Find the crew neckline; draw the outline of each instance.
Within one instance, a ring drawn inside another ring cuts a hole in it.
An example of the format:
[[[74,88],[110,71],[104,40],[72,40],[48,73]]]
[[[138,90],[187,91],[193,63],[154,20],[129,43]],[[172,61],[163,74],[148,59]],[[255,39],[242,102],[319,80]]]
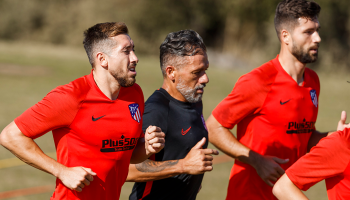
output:
[[[279,61],[279,56],[278,54],[274,60],[273,58],[273,63],[275,67],[276,67],[279,72],[280,70],[283,75],[284,73],[284,75],[289,77],[289,80],[293,81],[296,85],[300,87],[304,87],[305,86],[306,78],[307,80],[306,71],[307,71],[306,66],[303,74],[304,79],[301,85],[298,84],[297,81],[294,80],[285,70],[282,66],[280,62]]]
[[[119,98],[122,92],[122,88],[124,87],[121,87],[119,92],[118,97],[117,99],[113,100],[107,97],[101,90],[98,86],[94,78],[93,71],[93,69],[92,69],[90,74],[87,77],[88,80],[90,85],[94,88],[94,90],[98,92],[100,96],[107,100],[111,102],[115,102],[118,101]]]
[[[197,103],[193,103],[180,101],[171,96],[165,89],[161,88],[159,88],[158,91],[160,92],[170,100],[181,107],[186,108],[191,108],[195,107],[193,105]]]

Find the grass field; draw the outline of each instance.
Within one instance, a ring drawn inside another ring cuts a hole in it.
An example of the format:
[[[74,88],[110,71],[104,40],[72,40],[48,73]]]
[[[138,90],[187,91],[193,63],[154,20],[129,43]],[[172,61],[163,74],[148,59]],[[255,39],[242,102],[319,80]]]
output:
[[[0,42],[0,92],[1,96],[0,111],[0,126],[1,130],[16,117],[28,108],[42,99],[50,90],[59,85],[65,84],[77,78],[90,73],[91,69],[83,49],[79,49],[57,46],[41,46],[36,44],[10,43]],[[349,108],[347,103],[350,98],[350,85],[345,81],[350,80],[345,74],[319,74],[321,82],[320,109],[316,127],[322,131],[334,130],[340,117],[340,112]],[[248,70],[222,69],[211,62],[208,74],[210,81],[206,88],[203,100],[204,104],[204,116],[208,117],[213,109],[232,89],[239,76],[247,72]],[[0,168],[0,192],[24,188],[47,185],[54,185],[55,177],[28,166],[24,165],[10,168]],[[198,196],[198,200],[216,200],[225,198],[229,174],[233,161],[215,165],[213,171],[205,175],[202,189]],[[140,62],[136,69],[138,73],[136,82],[143,88],[145,100],[163,83],[157,57],[147,56],[139,56]],[[320,182],[306,193],[310,199],[327,200],[324,182]],[[49,153],[55,151],[52,135],[48,133],[36,141],[43,151]],[[36,200],[49,199],[52,192],[27,196],[12,198],[14,200],[30,199]],[[132,187],[132,183],[125,183],[120,199],[126,199]],[[5,149],[0,146],[0,160],[14,157]]]

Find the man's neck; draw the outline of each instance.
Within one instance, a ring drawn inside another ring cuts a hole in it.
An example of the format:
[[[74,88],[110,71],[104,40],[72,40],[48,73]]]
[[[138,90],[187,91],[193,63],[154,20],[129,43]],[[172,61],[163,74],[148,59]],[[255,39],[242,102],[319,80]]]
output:
[[[163,82],[162,88],[168,92],[172,97],[178,100],[183,102],[187,102],[186,100],[181,93],[177,90],[175,85],[172,81],[168,79],[164,79]]]
[[[303,83],[304,79],[304,73],[306,65],[305,63],[301,63],[296,57],[289,52],[285,51],[282,48],[281,50],[278,58],[281,65],[284,70],[300,85]]]
[[[107,70],[101,69],[96,69],[96,67],[93,71],[93,77],[95,82],[99,88],[108,98],[112,100],[116,100],[119,94],[121,87],[119,83],[115,79]]]

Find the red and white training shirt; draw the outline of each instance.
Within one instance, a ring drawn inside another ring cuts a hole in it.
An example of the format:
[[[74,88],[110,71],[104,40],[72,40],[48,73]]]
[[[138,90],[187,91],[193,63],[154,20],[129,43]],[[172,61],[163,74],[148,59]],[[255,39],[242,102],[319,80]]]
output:
[[[212,114],[220,124],[227,128],[232,129],[237,123],[237,139],[252,150],[262,155],[274,156],[283,159],[289,159],[289,163],[281,164],[282,169],[286,169],[307,152],[307,145],[312,132],[315,130],[315,124],[318,112],[318,99],[320,88],[319,80],[317,74],[310,69],[306,68],[304,74],[304,82],[300,87],[293,78],[282,68],[277,56],[276,58],[266,63],[260,67],[241,77],[237,82],[231,93],[213,110]],[[267,200],[276,199],[272,193],[272,187],[268,186],[258,175],[255,169],[251,166],[236,160],[234,165],[231,171],[227,196],[227,200],[246,200],[257,199]]]
[[[89,186],[87,186],[80,192],[73,191],[65,187],[58,178],[56,182],[56,188],[51,200],[74,200],[78,199],[87,200],[97,200],[95,199],[112,200],[119,199],[121,188],[127,177],[129,165],[133,150],[139,138],[143,137],[142,126],[142,117],[144,110],[144,100],[141,88],[136,84],[130,87],[121,88],[118,98],[115,100],[111,100],[102,93],[96,84],[93,77],[93,72],[92,74],[77,79],[66,85],[60,86],[53,90],[42,100],[15,119],[15,123],[24,134],[29,137],[34,139],[52,130],[57,152],[57,161],[62,164],[68,167],[74,167],[79,166],[90,168],[97,174]]]
[[[318,182],[325,179],[329,200],[350,200],[350,129],[344,129],[344,131],[338,131],[329,136],[322,139],[316,146],[312,148],[310,152],[301,158],[285,172],[287,175],[294,184],[300,189],[305,191]]]

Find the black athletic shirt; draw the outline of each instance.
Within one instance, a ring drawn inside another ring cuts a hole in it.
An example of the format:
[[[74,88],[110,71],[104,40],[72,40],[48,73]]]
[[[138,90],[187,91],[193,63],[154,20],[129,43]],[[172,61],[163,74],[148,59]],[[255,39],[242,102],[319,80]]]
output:
[[[164,149],[155,155],[154,160],[159,161],[175,160],[184,158],[194,145],[195,146],[204,136],[208,140],[208,134],[202,113],[203,107],[202,102],[194,103],[182,102],[175,99],[165,90],[161,88],[152,94],[146,102],[143,118],[143,130],[145,131],[149,125],[154,125],[160,127],[165,134],[165,145]],[[154,181],[135,183],[129,199],[130,200],[195,200],[203,178],[203,174],[199,175],[180,174],[170,178]],[[203,148],[207,147],[208,143],[207,141]]]

